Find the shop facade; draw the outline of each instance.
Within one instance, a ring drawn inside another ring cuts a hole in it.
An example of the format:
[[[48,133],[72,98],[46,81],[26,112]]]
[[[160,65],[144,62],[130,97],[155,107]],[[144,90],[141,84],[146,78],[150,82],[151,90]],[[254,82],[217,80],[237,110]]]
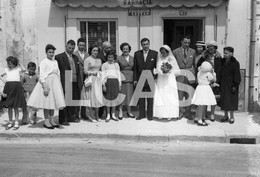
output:
[[[146,37],[150,39],[151,43],[150,48],[158,51],[163,44],[167,44],[173,49],[178,48],[182,35],[190,35],[192,39],[190,46],[194,48],[196,41],[201,40],[206,42],[213,39],[218,42],[220,54],[225,46],[230,45],[235,48],[235,56],[239,60],[243,77],[241,85],[240,108],[246,111],[248,104],[248,96],[249,84],[247,78],[249,71],[250,44],[251,4],[251,0],[40,0],[12,0],[16,2],[16,9],[20,14],[15,14],[18,19],[19,23],[13,24],[21,28],[20,32],[13,29],[12,34],[17,33],[16,35],[9,35],[5,32],[5,39],[17,37],[23,44],[18,45],[19,50],[23,49],[20,45],[26,46],[22,51],[15,53],[26,63],[30,60],[35,60],[37,64],[45,57],[45,53],[44,48],[46,44],[51,43],[57,47],[56,53],[63,52],[65,48],[65,42],[70,39],[76,40],[80,37],[86,37],[87,45],[94,44],[101,46],[103,41],[107,40],[111,42],[116,53],[121,55],[120,44],[124,42],[128,42],[132,48],[131,54],[140,49],[140,39]],[[12,54],[11,47],[11,43],[1,50],[5,50],[3,55]],[[8,12],[5,13],[5,17],[14,18],[10,7]],[[2,0],[2,6],[7,6],[12,7],[8,1]],[[5,31],[12,27],[5,25]]]

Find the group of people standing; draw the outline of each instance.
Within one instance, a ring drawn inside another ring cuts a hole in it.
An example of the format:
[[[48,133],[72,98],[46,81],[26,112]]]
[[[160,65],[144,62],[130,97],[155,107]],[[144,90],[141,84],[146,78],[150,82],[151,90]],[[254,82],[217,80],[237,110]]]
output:
[[[5,129],[18,129],[18,108],[24,108],[22,124],[27,124],[30,116],[36,124],[36,109],[43,109],[45,118],[44,127],[50,129],[58,128],[62,125],[67,126],[72,122],[80,122],[80,118],[94,122],[100,122],[105,111],[105,121],[108,122],[112,119],[116,121],[123,119],[123,107],[126,106],[126,116],[132,118],[153,120],[154,116],[160,119],[180,119],[184,117],[191,119],[200,126],[207,126],[205,119],[208,104],[211,106],[210,120],[215,121],[214,112],[216,103],[226,112],[222,121],[234,123],[233,111],[238,109],[238,89],[240,81],[240,70],[238,61],[233,57],[234,49],[230,47],[224,47],[224,59],[217,50],[217,43],[213,40],[206,45],[201,40],[196,43],[197,52],[189,47],[191,38],[184,36],[180,47],[172,51],[170,47],[166,45],[160,46],[159,53],[150,49],[150,41],[147,37],[141,40],[142,50],[136,51],[133,56],[130,55],[131,47],[127,42],[120,45],[121,55],[117,56],[112,49],[112,45],[107,41],[103,42],[102,50],[96,45],[90,45],[86,51],[86,40],[80,37],[77,41],[78,50],[74,52],[76,44],[72,39],[67,42],[65,52],[54,55],[56,48],[50,44],[45,47],[46,58],[41,61],[39,78],[37,77],[35,63],[32,68],[28,63],[27,70],[19,64],[19,60],[11,56],[6,59],[7,63],[5,73],[1,75],[1,79],[6,83],[1,96],[0,108],[8,108],[9,121]],[[130,107],[138,103],[139,116],[135,116]],[[192,104],[196,106],[196,116],[193,120],[190,108]],[[53,118],[55,109],[59,111],[59,122],[55,122]],[[15,112],[15,122],[11,121],[13,108]],[[20,76],[24,77],[27,73],[27,79],[21,79]],[[118,105],[118,116],[115,112]],[[31,107],[30,111],[25,107]],[[230,110],[230,117],[227,115]],[[25,89],[30,87],[29,91]]]

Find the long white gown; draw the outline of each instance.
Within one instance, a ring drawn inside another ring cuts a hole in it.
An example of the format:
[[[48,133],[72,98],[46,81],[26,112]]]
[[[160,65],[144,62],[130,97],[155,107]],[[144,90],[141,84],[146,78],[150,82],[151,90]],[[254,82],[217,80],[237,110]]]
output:
[[[169,47],[164,45],[163,47],[170,51],[169,54],[166,58],[162,58],[162,56],[159,56],[157,62],[157,66],[155,71],[158,75],[155,89],[154,100],[153,111],[154,117],[156,117],[160,119],[166,118],[167,119],[171,119],[178,118],[179,116],[179,102],[177,84],[176,80],[176,76],[180,71],[176,60],[171,51]],[[172,66],[171,72],[167,74],[163,74],[161,70],[161,66],[163,62],[169,62]]]

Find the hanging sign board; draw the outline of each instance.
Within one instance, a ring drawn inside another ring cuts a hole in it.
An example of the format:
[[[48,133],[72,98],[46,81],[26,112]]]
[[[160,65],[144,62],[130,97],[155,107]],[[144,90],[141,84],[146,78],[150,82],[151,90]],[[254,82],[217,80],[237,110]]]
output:
[[[131,9],[133,8],[129,9],[128,10],[128,16],[147,16],[151,15],[151,9],[149,8],[137,8]]]

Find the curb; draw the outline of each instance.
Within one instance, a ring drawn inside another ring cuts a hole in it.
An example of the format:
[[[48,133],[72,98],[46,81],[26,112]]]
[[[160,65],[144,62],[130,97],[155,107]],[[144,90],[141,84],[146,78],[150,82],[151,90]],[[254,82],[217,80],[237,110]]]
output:
[[[62,133],[8,133],[0,133],[0,138],[10,139],[17,138],[35,138],[39,139],[44,138],[73,138],[84,139],[88,138],[97,139],[123,140],[133,141],[138,142],[166,142],[187,141],[208,142],[226,143],[247,144],[260,144],[260,137],[258,136],[237,135],[217,136],[198,136],[192,135],[190,136],[186,135],[166,136],[132,135],[109,134],[99,134],[83,133],[85,134],[77,133],[66,134]]]

